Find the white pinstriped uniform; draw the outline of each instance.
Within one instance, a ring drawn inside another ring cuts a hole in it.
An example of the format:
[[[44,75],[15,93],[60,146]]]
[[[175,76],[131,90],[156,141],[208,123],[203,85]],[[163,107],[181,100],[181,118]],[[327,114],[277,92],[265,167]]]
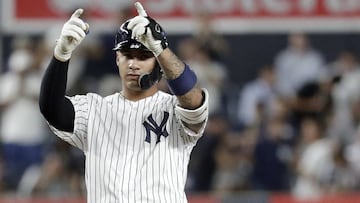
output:
[[[175,114],[174,109],[177,104],[177,97],[158,91],[155,95],[136,101],[128,101],[121,94],[117,93],[104,98],[96,94],[78,95],[74,97],[69,97],[73,104],[75,110],[74,133],[68,133],[59,131],[52,127],[51,128],[60,138],[83,150],[86,156],[86,163],[85,176],[87,188],[87,201],[92,203],[123,202],[154,202],[158,203],[179,202],[187,202],[184,190],[189,159],[192,149],[203,132],[205,124],[198,134],[196,134],[183,126]],[[168,119],[161,130],[169,133],[165,138],[166,133],[162,134],[158,143],[155,130],[146,130],[144,122],[153,126],[149,119],[150,114],[159,127],[165,116],[168,111]],[[148,131],[150,132],[150,141],[146,136]],[[208,97],[206,93],[206,102]]]

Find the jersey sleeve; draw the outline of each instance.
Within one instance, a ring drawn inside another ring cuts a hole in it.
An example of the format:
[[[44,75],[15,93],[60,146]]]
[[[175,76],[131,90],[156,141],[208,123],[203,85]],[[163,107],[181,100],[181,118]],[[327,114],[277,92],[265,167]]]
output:
[[[89,109],[89,100],[87,96],[83,95],[77,95],[73,97],[68,97],[68,98],[72,103],[74,107],[75,114],[74,125],[74,130],[72,133],[63,131],[57,129],[53,126],[50,125],[50,128],[58,137],[72,145],[79,148],[84,151],[88,150],[87,149],[87,133]]]
[[[208,103],[209,97],[208,92],[207,90],[203,88],[202,91],[204,96],[204,100],[202,105],[196,109],[192,110],[187,109],[183,108],[178,105],[176,105],[175,110],[176,117],[180,120],[181,125],[187,135],[195,137],[200,136],[203,134],[205,129],[208,118]],[[183,122],[193,124],[201,123],[201,128],[196,132],[187,127]]]

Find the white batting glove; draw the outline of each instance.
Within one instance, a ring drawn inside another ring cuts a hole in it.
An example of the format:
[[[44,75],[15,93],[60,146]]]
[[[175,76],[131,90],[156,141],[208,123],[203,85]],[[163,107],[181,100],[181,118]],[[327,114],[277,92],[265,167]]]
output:
[[[164,49],[168,47],[167,39],[165,33],[162,28],[155,20],[148,16],[141,3],[137,2],[135,4],[138,14],[139,15],[129,20],[127,28],[132,31],[132,38],[140,42],[149,49],[149,50],[153,52],[156,57],[160,55]]]
[[[79,45],[86,35],[89,30],[89,25],[83,21],[80,17],[84,10],[79,8],[73,13],[71,17],[63,26],[60,37],[57,41],[54,52],[54,56],[59,60],[64,62],[70,59],[72,53],[75,48]]]

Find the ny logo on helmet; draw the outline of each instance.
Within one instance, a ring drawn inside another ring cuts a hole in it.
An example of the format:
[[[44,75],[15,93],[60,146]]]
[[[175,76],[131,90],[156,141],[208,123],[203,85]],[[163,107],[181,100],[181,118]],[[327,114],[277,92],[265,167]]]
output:
[[[146,130],[146,136],[145,141],[149,143],[151,143],[151,132],[153,132],[155,133],[157,137],[156,144],[160,142],[160,137],[162,136],[167,137],[168,135],[168,133],[166,129],[166,125],[165,125],[167,122],[169,117],[169,113],[165,111],[164,112],[164,116],[159,126],[153,118],[151,113],[147,118],[147,121],[144,121],[143,124]]]

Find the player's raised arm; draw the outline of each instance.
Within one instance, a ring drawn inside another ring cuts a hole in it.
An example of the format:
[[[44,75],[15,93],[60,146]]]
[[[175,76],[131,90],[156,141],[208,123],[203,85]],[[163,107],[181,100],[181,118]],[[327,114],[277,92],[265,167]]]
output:
[[[187,65],[182,61],[169,49],[167,39],[164,31],[160,25],[155,20],[148,16],[146,12],[140,3],[136,1],[135,6],[139,15],[129,20],[128,29],[132,30],[132,38],[144,44],[147,48],[153,52],[162,68],[171,90],[177,97],[180,105],[180,107],[176,109],[177,113],[181,115],[182,119],[188,126],[192,130],[197,131],[205,120],[206,121],[208,115],[207,98],[207,91],[196,86],[197,78],[195,74],[188,65]]]
[[[80,44],[89,28],[89,25],[79,18],[83,12],[83,9],[77,9],[63,26],[59,39],[57,41],[54,51],[54,55],[43,77],[41,86],[39,104],[40,110],[43,115],[50,124],[60,130],[71,132],[73,131],[74,123],[73,125],[74,117],[74,109],[72,103],[65,97],[67,78],[67,73],[70,57],[75,48]]]

